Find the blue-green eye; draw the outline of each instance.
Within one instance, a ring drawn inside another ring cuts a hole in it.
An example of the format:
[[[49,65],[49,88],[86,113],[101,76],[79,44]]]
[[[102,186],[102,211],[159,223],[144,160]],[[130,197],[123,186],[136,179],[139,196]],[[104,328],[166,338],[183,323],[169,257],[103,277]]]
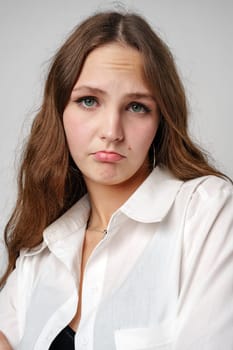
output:
[[[132,102],[129,107],[129,110],[135,113],[148,113],[150,111],[149,108],[142,104],[137,102]]]
[[[95,107],[97,102],[95,98],[91,96],[86,96],[88,97],[83,97],[77,100],[78,104],[82,105],[83,107],[88,109],[89,108]]]

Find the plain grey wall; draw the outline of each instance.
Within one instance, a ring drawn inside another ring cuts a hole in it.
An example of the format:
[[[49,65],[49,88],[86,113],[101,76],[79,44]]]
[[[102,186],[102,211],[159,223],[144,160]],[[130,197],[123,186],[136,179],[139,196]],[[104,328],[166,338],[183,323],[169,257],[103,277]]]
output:
[[[233,118],[232,114],[233,106],[232,90],[233,74],[232,64],[233,60],[233,0],[148,0],[114,1],[48,0],[35,1],[31,0],[16,0],[6,1],[0,0],[0,90],[1,112],[0,145],[0,238],[15,199],[16,191],[16,173],[17,163],[22,145],[36,111],[40,104],[48,61],[65,38],[75,25],[88,15],[98,10],[119,8],[121,4],[124,8],[136,11],[146,17],[154,28],[168,44],[174,55],[186,88],[190,107],[190,130],[196,140],[209,151],[222,171],[233,177],[232,151],[233,147],[232,134]],[[0,269],[4,259],[0,259]],[[4,249],[0,249],[2,255]]]

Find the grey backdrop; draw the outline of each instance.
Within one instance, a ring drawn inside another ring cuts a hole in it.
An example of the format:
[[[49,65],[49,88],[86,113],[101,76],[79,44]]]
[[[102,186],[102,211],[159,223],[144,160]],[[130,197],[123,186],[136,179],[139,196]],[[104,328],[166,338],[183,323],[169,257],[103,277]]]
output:
[[[123,7],[130,10],[134,10],[146,17],[154,28],[169,45],[174,55],[186,88],[190,107],[190,130],[196,141],[209,151],[222,171],[233,177],[232,149],[233,103],[232,93],[233,71],[232,67],[233,59],[233,0],[131,0],[119,2],[115,1],[48,0],[35,1],[31,0],[0,0],[0,94],[1,116],[0,141],[0,239],[14,202],[16,194],[16,171],[20,153],[24,139],[28,133],[31,122],[40,104],[48,61],[67,35],[78,22],[95,11]],[[4,253],[0,240],[0,271],[5,261],[2,257]]]

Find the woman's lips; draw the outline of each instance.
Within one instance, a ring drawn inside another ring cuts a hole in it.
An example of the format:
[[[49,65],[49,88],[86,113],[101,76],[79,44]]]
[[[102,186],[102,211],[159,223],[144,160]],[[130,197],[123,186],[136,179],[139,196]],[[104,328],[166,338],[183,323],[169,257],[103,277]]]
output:
[[[103,162],[116,162],[121,160],[126,157],[118,153],[114,152],[103,151],[99,151],[95,153],[94,152],[93,156],[95,160]]]

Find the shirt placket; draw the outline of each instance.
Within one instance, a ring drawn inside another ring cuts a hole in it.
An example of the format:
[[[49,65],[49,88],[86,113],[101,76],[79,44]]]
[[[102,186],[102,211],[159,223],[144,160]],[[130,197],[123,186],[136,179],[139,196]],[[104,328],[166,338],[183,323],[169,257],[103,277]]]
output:
[[[82,314],[80,322],[75,338],[75,348],[82,350],[93,350],[93,335],[96,312],[101,299],[105,277],[105,273],[106,269],[108,256],[107,247],[103,247],[104,242],[100,242],[93,252],[87,263],[85,270],[83,281],[82,290]]]

